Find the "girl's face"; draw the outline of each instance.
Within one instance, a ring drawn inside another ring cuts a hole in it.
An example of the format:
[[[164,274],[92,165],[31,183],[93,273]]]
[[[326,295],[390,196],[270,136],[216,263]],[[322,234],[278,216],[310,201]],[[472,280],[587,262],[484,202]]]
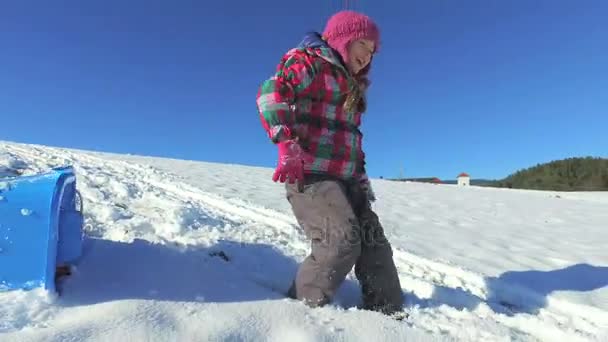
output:
[[[368,39],[359,39],[352,42],[349,47],[348,66],[353,73],[356,74],[367,66],[370,62],[372,57],[375,50],[375,45],[373,41]]]

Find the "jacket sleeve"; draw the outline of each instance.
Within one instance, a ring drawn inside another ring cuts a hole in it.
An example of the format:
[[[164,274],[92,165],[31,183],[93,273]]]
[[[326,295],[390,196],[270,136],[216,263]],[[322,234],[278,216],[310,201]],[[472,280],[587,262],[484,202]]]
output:
[[[293,127],[296,122],[295,102],[297,97],[306,93],[309,89],[312,83],[316,73],[313,64],[313,58],[304,53],[297,52],[285,55],[278,66],[275,74],[261,84],[257,97],[257,106],[262,124],[269,137],[274,144],[284,140],[295,138],[293,130]]]

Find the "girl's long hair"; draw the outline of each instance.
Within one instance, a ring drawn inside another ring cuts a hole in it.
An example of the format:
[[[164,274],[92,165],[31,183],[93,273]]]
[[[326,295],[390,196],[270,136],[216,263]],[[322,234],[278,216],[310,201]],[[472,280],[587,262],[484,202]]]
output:
[[[366,92],[371,82],[368,77],[368,75],[371,65],[371,60],[370,63],[356,75],[354,77],[356,82],[354,87],[350,90],[344,103],[344,110],[347,112],[354,112],[365,113],[367,108]]]

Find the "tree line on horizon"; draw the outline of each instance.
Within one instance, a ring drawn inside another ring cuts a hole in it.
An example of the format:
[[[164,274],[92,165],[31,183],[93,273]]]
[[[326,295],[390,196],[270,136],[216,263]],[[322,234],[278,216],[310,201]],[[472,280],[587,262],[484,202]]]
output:
[[[537,190],[568,191],[608,191],[608,159],[597,157],[573,157],[560,160],[556,160],[519,170],[503,179],[497,180],[471,179],[471,185],[505,188]],[[390,179],[397,181],[411,181],[431,183],[436,183],[437,178],[430,177],[426,178],[402,178]],[[455,184],[456,180],[442,180],[441,183],[448,184]]]
[[[519,189],[566,191],[608,191],[608,159],[597,157],[574,157],[560,160],[556,160],[524,169],[519,170],[512,174],[501,180],[487,182],[484,186]]]

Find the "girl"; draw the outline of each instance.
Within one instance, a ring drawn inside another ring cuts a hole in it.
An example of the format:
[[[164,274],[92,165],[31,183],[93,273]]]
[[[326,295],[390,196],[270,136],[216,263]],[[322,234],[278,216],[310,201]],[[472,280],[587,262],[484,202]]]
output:
[[[378,218],[369,205],[375,198],[365,170],[365,156],[362,150],[361,115],[366,109],[365,92],[369,83],[367,77],[373,57],[379,47],[379,31],[375,23],[366,15],[352,11],[341,11],[330,18],[322,35],[314,32],[307,34],[298,47],[287,52],[280,62],[273,76],[262,83],[257,96],[257,104],[262,125],[271,141],[278,146],[279,160],[272,180],[285,183],[287,197],[297,221],[311,241],[311,253],[301,264],[288,294],[292,298],[301,300],[312,307],[323,306],[331,301],[342,282],[353,267],[362,289],[363,308],[390,314],[401,310],[403,303],[402,292],[390,245],[385,236]]]

